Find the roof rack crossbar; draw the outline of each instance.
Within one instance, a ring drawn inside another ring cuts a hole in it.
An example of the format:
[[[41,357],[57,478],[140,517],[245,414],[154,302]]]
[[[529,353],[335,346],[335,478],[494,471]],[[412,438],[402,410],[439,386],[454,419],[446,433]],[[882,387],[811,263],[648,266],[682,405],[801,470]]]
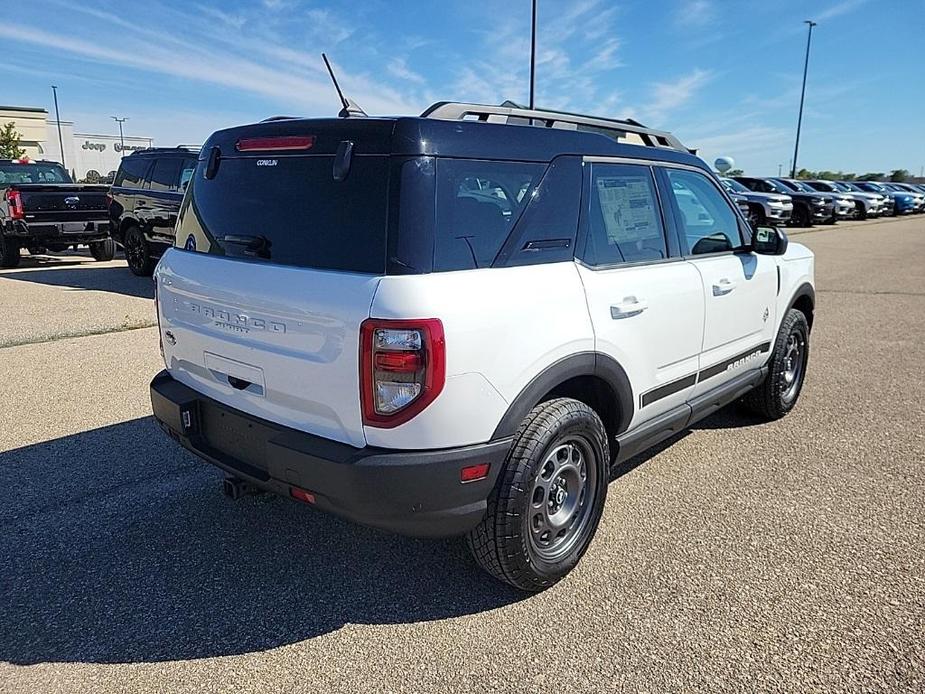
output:
[[[582,129],[601,132],[614,136],[617,140],[625,140],[629,132],[638,136],[638,141],[647,146],[673,149],[687,153],[692,152],[670,133],[649,128],[632,119],[622,120],[596,117],[579,114],[541,109],[531,109],[514,105],[487,105],[456,102],[437,102],[423,112],[420,117],[444,120],[466,120],[473,119],[482,122],[508,123],[511,119],[526,120],[535,126],[565,129]]]

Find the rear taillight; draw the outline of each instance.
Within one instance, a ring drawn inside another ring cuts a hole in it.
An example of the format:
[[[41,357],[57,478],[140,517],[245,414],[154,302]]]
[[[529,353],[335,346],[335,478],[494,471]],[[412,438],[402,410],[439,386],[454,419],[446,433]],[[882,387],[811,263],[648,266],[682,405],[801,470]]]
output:
[[[10,215],[12,219],[24,219],[24,210],[20,191],[16,190],[9,190],[6,194]]]
[[[363,421],[365,425],[383,428],[391,428],[406,422],[426,408],[442,391],[445,381],[445,339],[442,323],[437,319],[403,320],[368,319],[362,323],[360,330],[360,384]]]
[[[113,201],[113,196],[111,192],[112,191],[108,191],[105,196],[106,198],[106,203],[107,209],[110,208]]]

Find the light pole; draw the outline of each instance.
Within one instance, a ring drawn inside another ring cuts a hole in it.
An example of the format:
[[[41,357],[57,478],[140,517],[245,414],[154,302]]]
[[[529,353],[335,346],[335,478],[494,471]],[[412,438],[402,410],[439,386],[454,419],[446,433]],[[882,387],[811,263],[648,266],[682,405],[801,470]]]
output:
[[[109,116],[118,123],[119,129],[120,139],[120,155],[125,156],[121,154],[124,151],[124,144],[123,127],[123,123],[129,119],[126,117]]]
[[[780,178],[782,174],[782,164],[778,164],[778,178]]]
[[[60,117],[57,96],[57,85],[50,85],[53,91],[57,128],[62,167],[66,169],[65,157],[63,145],[63,141]]]
[[[535,64],[536,42],[537,6],[537,0],[532,0],[531,40],[530,73],[529,108],[532,110],[535,106]]]
[[[808,26],[808,34],[806,50],[800,103],[796,136],[794,153],[791,171],[791,178],[796,178],[797,161],[799,145],[801,125],[805,94],[808,66],[812,33],[813,28],[817,23],[810,20],[803,20]]]

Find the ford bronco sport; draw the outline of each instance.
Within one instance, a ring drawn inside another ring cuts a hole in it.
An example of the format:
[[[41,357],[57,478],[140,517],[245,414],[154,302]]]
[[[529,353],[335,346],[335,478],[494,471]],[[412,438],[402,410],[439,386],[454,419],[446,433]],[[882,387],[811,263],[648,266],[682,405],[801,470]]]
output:
[[[465,535],[476,561],[496,578],[528,591],[542,590],[572,570],[590,544],[603,512],[611,468],[738,399],[767,419],[780,418],[796,405],[806,373],[814,306],[813,255],[775,228],[751,228],[707,165],[669,135],[635,123],[519,108],[440,102],[419,117],[274,120],[215,132],[205,145],[179,214],[175,247],[164,253],[155,272],[160,337],[166,368],[151,383],[153,410],[164,430],[181,445],[227,472],[226,491],[273,491],[371,526],[420,537]]]

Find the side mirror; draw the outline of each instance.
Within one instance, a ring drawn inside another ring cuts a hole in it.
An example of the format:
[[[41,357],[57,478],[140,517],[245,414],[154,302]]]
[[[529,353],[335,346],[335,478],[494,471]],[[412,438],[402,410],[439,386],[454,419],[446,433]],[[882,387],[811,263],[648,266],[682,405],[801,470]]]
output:
[[[771,255],[782,255],[786,252],[788,245],[788,238],[783,230],[779,227],[759,226],[753,230],[752,249],[756,254]]]

